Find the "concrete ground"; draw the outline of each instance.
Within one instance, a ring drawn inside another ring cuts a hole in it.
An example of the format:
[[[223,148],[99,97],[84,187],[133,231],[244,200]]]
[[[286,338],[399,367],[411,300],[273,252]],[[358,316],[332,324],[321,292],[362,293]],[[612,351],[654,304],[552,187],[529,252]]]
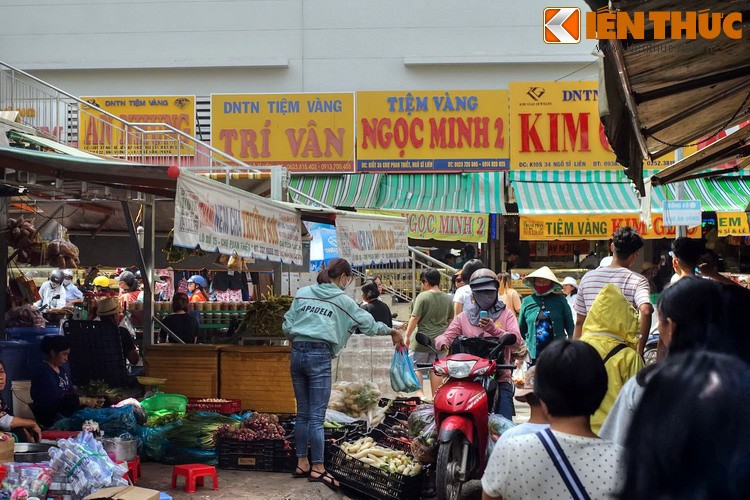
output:
[[[343,491],[339,493],[334,492],[322,484],[309,482],[301,479],[292,479],[289,474],[225,470],[217,469],[220,489],[215,492],[209,487],[199,487],[195,494],[184,494],[184,480],[180,479],[176,490],[170,490],[172,466],[146,462],[142,464],[143,475],[136,486],[164,491],[176,499],[185,500],[226,499],[269,500],[335,500],[357,499],[355,493]],[[481,496],[481,486],[479,481],[472,481],[465,486],[462,496],[463,500],[479,500]],[[514,420],[518,423],[528,420],[528,405],[516,402],[516,416]],[[210,480],[205,481],[210,485]]]

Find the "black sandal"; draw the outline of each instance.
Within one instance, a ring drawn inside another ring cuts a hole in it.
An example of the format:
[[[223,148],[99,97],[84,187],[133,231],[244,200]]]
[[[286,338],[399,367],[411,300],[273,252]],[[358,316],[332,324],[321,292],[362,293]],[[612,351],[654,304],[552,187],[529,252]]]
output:
[[[301,467],[297,466],[294,472],[291,473],[291,477],[294,478],[304,478],[309,477],[310,471],[310,469],[306,470],[302,469]]]
[[[308,478],[308,482],[318,483],[322,483],[334,491],[338,491],[341,486],[339,482],[328,472],[321,473],[312,469]],[[317,477],[313,477],[313,473],[317,473]]]

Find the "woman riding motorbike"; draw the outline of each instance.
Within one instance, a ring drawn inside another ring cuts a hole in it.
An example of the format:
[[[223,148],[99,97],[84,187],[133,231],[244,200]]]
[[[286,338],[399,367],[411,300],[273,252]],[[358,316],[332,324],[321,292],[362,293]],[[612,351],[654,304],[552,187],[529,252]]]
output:
[[[438,350],[447,350],[458,336],[470,337],[500,337],[506,334],[513,334],[516,338],[516,343],[505,347],[505,359],[510,360],[514,349],[522,340],[518,324],[515,315],[499,298],[498,292],[499,284],[496,274],[489,269],[481,269],[472,274],[469,284],[472,292],[472,300],[460,314],[456,316],[443,334],[436,338],[435,345]],[[497,378],[499,395],[495,411],[511,420],[513,413],[513,391],[511,383],[511,373],[507,371],[501,371]]]

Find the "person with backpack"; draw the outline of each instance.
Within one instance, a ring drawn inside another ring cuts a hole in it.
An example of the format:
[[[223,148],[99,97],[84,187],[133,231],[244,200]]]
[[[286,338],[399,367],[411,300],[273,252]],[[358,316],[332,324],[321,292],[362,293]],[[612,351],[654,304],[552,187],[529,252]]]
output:
[[[555,340],[572,337],[574,330],[573,316],[564,296],[559,293],[563,287],[549,267],[545,266],[525,276],[524,284],[532,290],[533,294],[526,297],[522,300],[518,321],[521,334],[525,339],[532,364],[544,349]]]
[[[639,322],[638,312],[628,301],[618,286],[608,283],[595,299],[583,325],[583,334],[580,340],[594,347],[602,358],[608,377],[608,388],[601,405],[593,415],[591,421],[592,430],[598,434],[603,423],[625,383],[639,372],[644,366],[644,361],[636,351]]]

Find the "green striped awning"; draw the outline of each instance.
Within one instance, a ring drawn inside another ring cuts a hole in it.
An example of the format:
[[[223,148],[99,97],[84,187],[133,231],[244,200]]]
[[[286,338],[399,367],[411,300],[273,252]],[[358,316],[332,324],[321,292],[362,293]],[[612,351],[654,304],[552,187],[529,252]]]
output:
[[[510,171],[510,179],[514,189],[519,213],[525,215],[599,214],[618,213],[640,213],[640,203],[633,186],[622,171],[605,171]]]
[[[376,207],[383,210],[395,210],[499,214],[504,213],[504,172],[481,172],[479,173],[447,174],[387,174],[382,181]]]
[[[721,177],[706,179],[696,179],[685,181],[685,192],[683,199],[700,200],[703,211],[728,212],[740,212],[745,211],[750,203],[750,176],[732,175],[726,175]],[[661,190],[660,197],[670,200],[676,200],[676,187],[673,183],[653,190],[655,193]],[[663,201],[658,206],[660,212]]]
[[[368,208],[374,207],[377,199],[380,183],[381,174],[355,174],[347,175],[310,176],[308,175],[292,176],[290,186],[327,205],[335,207]],[[294,193],[290,193],[291,198],[297,203],[309,205],[310,201]]]

